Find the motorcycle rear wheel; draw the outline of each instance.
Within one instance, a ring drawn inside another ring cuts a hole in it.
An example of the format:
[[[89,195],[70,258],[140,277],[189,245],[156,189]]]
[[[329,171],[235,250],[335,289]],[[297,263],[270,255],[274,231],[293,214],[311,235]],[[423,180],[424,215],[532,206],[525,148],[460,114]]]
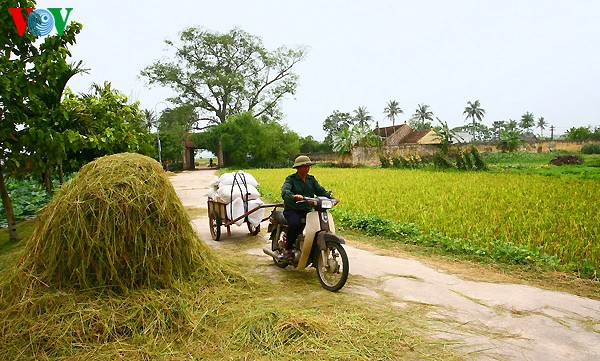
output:
[[[349,261],[345,249],[338,243],[329,241],[325,243],[327,247],[325,251],[327,258],[324,262],[321,252],[318,253],[316,263],[317,274],[322,287],[330,291],[335,292],[342,288],[345,284],[347,280],[349,272]]]

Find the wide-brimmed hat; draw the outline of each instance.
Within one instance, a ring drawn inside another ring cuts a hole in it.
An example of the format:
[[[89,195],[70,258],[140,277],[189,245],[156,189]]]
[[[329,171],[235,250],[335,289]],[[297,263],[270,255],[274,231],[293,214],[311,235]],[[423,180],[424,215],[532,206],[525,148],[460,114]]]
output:
[[[293,168],[296,168],[305,165],[311,165],[313,164],[308,156],[302,155],[301,155],[297,157],[294,162]]]

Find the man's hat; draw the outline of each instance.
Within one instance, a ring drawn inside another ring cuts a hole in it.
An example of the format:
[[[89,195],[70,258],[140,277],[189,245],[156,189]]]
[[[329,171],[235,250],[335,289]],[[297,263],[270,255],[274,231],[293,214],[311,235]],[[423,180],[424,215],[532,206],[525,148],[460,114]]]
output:
[[[305,165],[311,165],[313,164],[308,156],[302,155],[301,155],[296,158],[294,163],[293,168],[296,168]]]

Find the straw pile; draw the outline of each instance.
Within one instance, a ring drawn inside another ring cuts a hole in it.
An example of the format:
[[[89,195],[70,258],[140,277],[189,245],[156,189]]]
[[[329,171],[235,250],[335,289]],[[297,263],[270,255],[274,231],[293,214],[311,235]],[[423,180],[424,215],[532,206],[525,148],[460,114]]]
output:
[[[222,271],[209,250],[198,238],[182,205],[160,165],[150,158],[137,154],[123,153],[100,158],[84,166],[76,177],[64,186],[39,216],[39,224],[26,245],[20,267],[49,287],[85,289],[98,288],[121,292],[143,288],[168,288],[177,279],[189,277],[193,272],[207,278],[223,276]]]

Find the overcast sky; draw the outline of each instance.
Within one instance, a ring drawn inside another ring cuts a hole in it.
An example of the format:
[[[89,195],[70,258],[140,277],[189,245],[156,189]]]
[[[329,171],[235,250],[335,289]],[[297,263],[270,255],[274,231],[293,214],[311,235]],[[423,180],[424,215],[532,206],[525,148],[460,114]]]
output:
[[[107,81],[147,109],[161,111],[167,106],[162,101],[173,95],[169,89],[149,88],[139,76],[141,70],[156,60],[169,58],[172,53],[166,52],[165,39],[178,40],[180,30],[196,25],[223,33],[237,27],[262,38],[264,45],[271,50],[283,45],[290,47],[302,45],[309,47],[307,58],[293,68],[300,77],[296,95],[288,97],[282,104],[285,124],[301,135],[323,140],[322,121],[335,110],[350,112],[362,106],[383,126],[391,125],[382,112],[389,100],[397,100],[404,112],[396,123],[407,121],[420,103],[428,104],[435,115],[453,127],[465,124],[464,109],[469,101],[479,100],[485,112],[484,123],[489,126],[496,120],[518,119],[528,110],[537,119],[543,116],[559,135],[574,126],[600,126],[600,1],[508,0],[437,1],[271,0],[119,1],[45,0],[37,2],[37,8],[73,7],[69,20],[83,23],[83,29],[72,49],[73,60],[83,60],[90,73],[73,78],[68,85],[76,92],[88,91],[90,84]]]

